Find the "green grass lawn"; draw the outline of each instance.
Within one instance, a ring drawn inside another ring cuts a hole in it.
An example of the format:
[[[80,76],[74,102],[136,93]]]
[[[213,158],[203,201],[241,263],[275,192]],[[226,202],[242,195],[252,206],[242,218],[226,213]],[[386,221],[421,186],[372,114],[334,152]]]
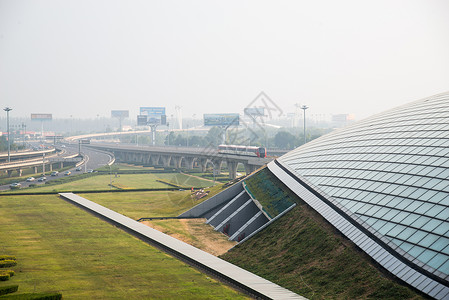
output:
[[[119,213],[127,216],[133,219],[138,219],[144,217],[172,217],[180,214],[201,201],[194,201],[190,195],[190,191],[151,191],[149,192],[138,192],[116,193],[78,194],[81,196],[106,207]]]
[[[181,298],[200,299],[235,299],[243,296],[192,268],[125,233],[119,229],[66,202],[55,195],[43,196],[2,196],[0,200],[0,254],[16,255],[18,265],[12,268],[17,274],[8,281],[0,282],[0,286],[14,284],[19,284],[19,293],[31,292],[60,291],[65,299],[177,299]]]
[[[192,198],[190,191],[159,191],[137,192],[113,193],[78,194],[81,196],[117,212],[127,216],[133,219],[138,219],[144,217],[172,217],[177,216],[187,210],[211,197],[221,191],[222,187],[218,185],[209,189],[210,195],[198,200]]]
[[[125,171],[144,170],[155,170],[155,168],[153,167],[148,167],[140,165],[136,165],[121,163],[117,163],[119,164],[113,164],[111,167],[113,171]],[[109,171],[109,166],[105,166],[100,168],[97,170],[102,170]]]
[[[76,177],[76,172],[72,176],[70,181],[55,185],[54,184],[37,186],[33,188],[20,189],[14,191],[19,193],[28,192],[32,193],[37,192],[57,192],[70,191],[93,190],[124,189],[158,188],[169,188],[174,187],[165,183],[156,181],[161,180],[185,187],[193,187],[198,188],[212,186],[212,182],[184,174],[174,173],[163,173],[133,174],[103,175],[92,176],[90,177],[77,180]],[[112,181],[112,187],[109,185]],[[64,177],[65,181],[68,177]],[[61,177],[64,175],[58,175]]]

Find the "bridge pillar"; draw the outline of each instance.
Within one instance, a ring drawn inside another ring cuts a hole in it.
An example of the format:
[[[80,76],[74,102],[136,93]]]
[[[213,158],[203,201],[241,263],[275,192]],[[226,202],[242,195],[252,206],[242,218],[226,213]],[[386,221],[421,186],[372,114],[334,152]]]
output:
[[[192,170],[194,167],[194,160],[196,160],[192,157],[183,157],[182,160],[184,160],[186,164],[188,169]]]
[[[52,164],[50,162],[49,167],[49,171],[52,172]],[[44,171],[45,171],[45,170],[44,169]]]
[[[151,162],[150,156],[151,155],[147,154],[143,156],[143,164],[147,165],[152,163]]]
[[[33,167],[34,171],[34,174],[38,173],[38,169],[35,165],[35,167]]]
[[[206,171],[207,163],[208,159],[204,158],[197,160],[198,162],[198,164],[202,173],[205,173]]]
[[[181,163],[182,157],[180,156],[172,156],[171,158],[174,164],[174,167],[178,169],[181,168]]]
[[[221,174],[221,170],[223,162],[223,160],[221,159],[212,159],[212,161],[214,168],[214,172],[216,175],[220,175]]]
[[[126,162],[126,157],[127,159],[126,154],[127,153],[120,152],[120,159],[122,162]]]
[[[161,155],[161,157],[163,164],[164,167],[170,167],[170,162],[171,156],[167,155]]]
[[[60,164],[59,168],[62,169],[63,167],[63,162],[60,162]]]
[[[246,175],[248,175],[253,172],[257,169],[257,166],[256,165],[252,165],[247,163],[244,164]]]
[[[12,175],[13,170],[7,170],[8,177],[11,177]]]
[[[159,161],[160,155],[152,154],[151,153],[150,158],[151,163],[153,166],[157,166]]]
[[[17,169],[17,172],[19,177],[22,176],[22,169],[18,168],[20,169]]]
[[[238,162],[232,161],[227,161],[227,166],[229,173],[229,178],[231,179],[235,179],[237,175],[237,168]]]

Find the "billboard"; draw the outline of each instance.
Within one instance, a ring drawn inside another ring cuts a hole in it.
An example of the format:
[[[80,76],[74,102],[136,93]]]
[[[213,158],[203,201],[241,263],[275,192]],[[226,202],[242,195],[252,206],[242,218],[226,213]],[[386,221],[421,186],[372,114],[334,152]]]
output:
[[[36,121],[48,121],[52,120],[52,114],[33,113],[31,115],[31,120]]]
[[[127,110],[111,110],[111,117],[116,118],[122,118],[120,119],[128,118],[129,116],[129,111]]]
[[[249,107],[244,109],[244,113],[245,115],[254,116],[263,116],[265,115],[264,108],[262,107]]]
[[[147,116],[147,124],[152,125],[156,125],[161,124],[159,125],[164,125],[166,124],[165,111],[165,107],[140,107],[140,115],[143,116]]]
[[[204,114],[204,125],[207,126],[228,126],[232,125],[237,126],[239,125],[239,114],[235,114],[229,113],[231,114]]]
[[[146,126],[148,124],[147,120],[147,116],[145,115],[138,115],[137,118],[137,125],[140,126]]]

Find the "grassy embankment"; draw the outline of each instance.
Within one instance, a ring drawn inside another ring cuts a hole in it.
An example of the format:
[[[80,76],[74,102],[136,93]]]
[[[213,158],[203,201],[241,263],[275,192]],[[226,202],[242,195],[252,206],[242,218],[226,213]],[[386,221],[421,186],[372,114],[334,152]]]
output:
[[[132,237],[117,228],[66,202],[53,195],[43,196],[2,196],[0,203],[0,253],[14,255],[20,263],[15,268],[14,284],[19,284],[19,292],[48,291],[61,291],[65,299],[113,299],[138,298],[142,299],[155,298],[171,299],[180,298],[202,299],[224,298],[233,299],[243,297],[234,291],[175,259]],[[0,281],[0,285],[7,284]]]
[[[87,194],[79,194],[83,197],[136,220],[140,218],[163,217],[174,217],[214,195],[222,190],[221,186],[216,186],[209,189],[210,193],[207,197],[198,200],[191,196],[190,191],[163,191],[145,192],[109,193]],[[144,223],[160,231],[175,237],[183,241],[203,250],[216,255],[222,254],[230,248],[235,245],[235,242],[229,241],[225,235],[220,232],[214,231],[210,225],[205,224],[205,219],[193,219],[189,220],[171,219],[157,220],[145,221]]]
[[[308,298],[315,299],[418,299],[422,298],[415,291],[398,283],[375,267],[368,256],[356,248],[350,241],[343,237],[319,215],[293,194],[271,174],[265,175],[264,180],[258,184],[251,184],[251,190],[257,198],[266,204],[266,186],[272,186],[270,181],[281,187],[281,191],[269,191],[278,196],[275,201],[281,200],[280,193],[298,203],[296,207],[250,240],[234,248],[221,257],[226,260],[242,267],[265,278]]]

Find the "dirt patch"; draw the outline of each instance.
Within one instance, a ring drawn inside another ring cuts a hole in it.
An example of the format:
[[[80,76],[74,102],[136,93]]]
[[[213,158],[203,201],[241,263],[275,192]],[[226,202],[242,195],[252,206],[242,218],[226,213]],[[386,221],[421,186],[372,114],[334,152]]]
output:
[[[205,219],[177,219],[175,220],[162,220],[144,221],[142,223],[166,234],[216,256],[218,256],[225,253],[237,243],[229,240],[227,236],[214,230],[211,226],[205,223]]]

